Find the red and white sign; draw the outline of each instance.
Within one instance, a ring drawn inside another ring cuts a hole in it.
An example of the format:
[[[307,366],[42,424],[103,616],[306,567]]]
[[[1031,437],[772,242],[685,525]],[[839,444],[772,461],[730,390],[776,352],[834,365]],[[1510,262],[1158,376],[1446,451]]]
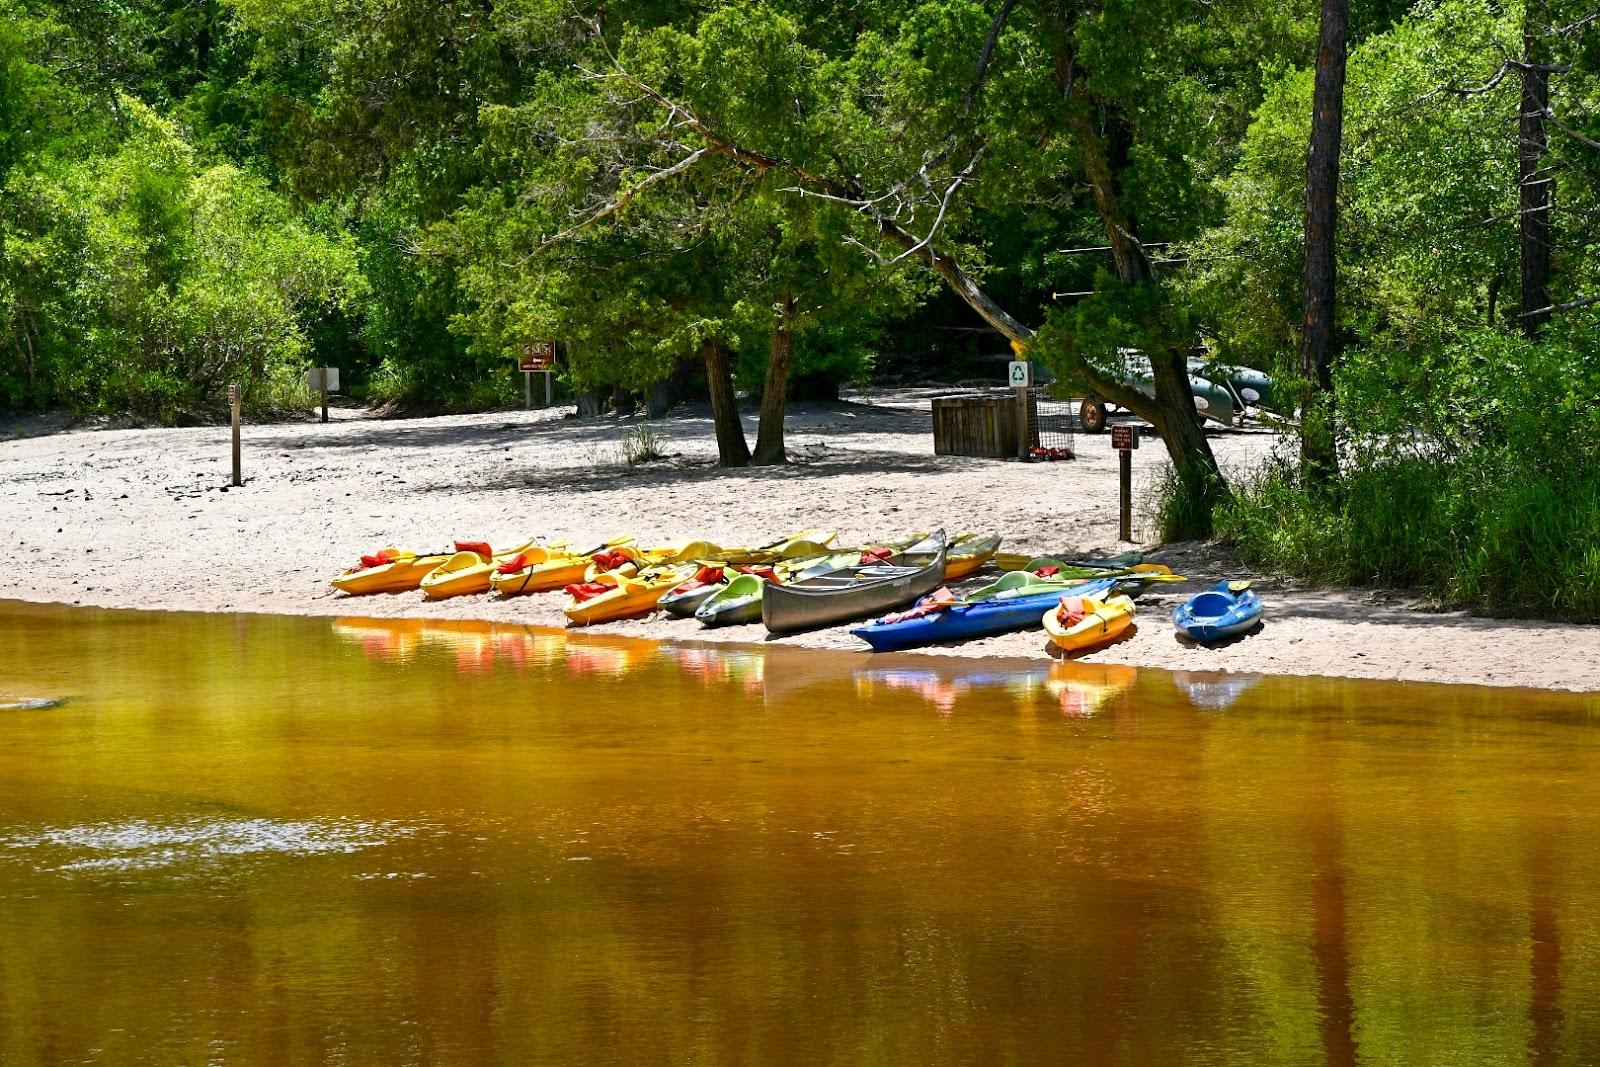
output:
[[[519,370],[526,372],[552,371],[555,363],[555,340],[543,340],[524,343],[519,360]]]
[[[1135,427],[1125,424],[1111,427],[1111,442],[1114,449],[1122,451],[1130,451],[1139,447],[1139,435],[1135,431]]]

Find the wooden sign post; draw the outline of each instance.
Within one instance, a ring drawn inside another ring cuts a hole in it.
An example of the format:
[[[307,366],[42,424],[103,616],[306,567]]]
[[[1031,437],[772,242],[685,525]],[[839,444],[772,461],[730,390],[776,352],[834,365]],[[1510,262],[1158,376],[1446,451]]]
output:
[[[329,422],[328,398],[330,393],[338,392],[340,384],[339,369],[335,367],[313,367],[308,370],[307,377],[308,388],[312,391],[320,393],[321,403],[321,423]]]
[[[549,407],[553,400],[553,371],[555,360],[555,340],[541,340],[530,342],[525,342],[522,346],[518,364],[525,377],[525,408],[532,409],[532,390],[531,381],[533,373],[543,373],[545,377],[545,399],[544,406]]]
[[[1029,452],[1032,442],[1029,423],[1030,419],[1029,390],[1033,382],[1031,363],[1025,360],[1016,360],[1008,362],[1008,384],[1014,389],[1017,398],[1018,454],[1017,458],[1025,460],[1029,458]]]
[[[241,393],[239,385],[230,385],[228,389],[231,423],[232,455],[232,475],[231,486],[242,487],[240,422],[241,424]]]
[[[1119,452],[1119,465],[1120,513],[1119,536],[1122,542],[1132,542],[1131,515],[1131,451],[1139,447],[1140,437],[1133,425],[1118,425],[1111,428],[1111,444]]]

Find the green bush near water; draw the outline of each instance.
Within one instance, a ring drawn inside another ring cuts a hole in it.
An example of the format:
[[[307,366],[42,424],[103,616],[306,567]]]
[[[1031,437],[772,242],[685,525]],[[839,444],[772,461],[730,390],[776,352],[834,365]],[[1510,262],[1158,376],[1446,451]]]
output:
[[[1327,487],[1308,486],[1292,460],[1281,460],[1236,485],[1233,500],[1218,517],[1218,528],[1251,562],[1316,581],[1424,589],[1445,603],[1495,615],[1535,615],[1579,621],[1600,621],[1600,423],[1593,399],[1600,394],[1600,354],[1596,350],[1593,316],[1584,314],[1553,324],[1537,342],[1493,328],[1475,331],[1453,340],[1415,346],[1401,358],[1368,348],[1351,352],[1336,373],[1342,463],[1337,478]]]
[[[1514,454],[1477,453],[1454,461],[1396,459],[1344,472],[1335,494],[1306,489],[1291,468],[1276,465],[1236,488],[1234,500],[1219,516],[1219,528],[1249,562],[1324,583],[1377,584],[1425,590],[1447,603],[1495,615],[1538,615],[1577,621],[1600,621],[1600,471],[1529,470]]]

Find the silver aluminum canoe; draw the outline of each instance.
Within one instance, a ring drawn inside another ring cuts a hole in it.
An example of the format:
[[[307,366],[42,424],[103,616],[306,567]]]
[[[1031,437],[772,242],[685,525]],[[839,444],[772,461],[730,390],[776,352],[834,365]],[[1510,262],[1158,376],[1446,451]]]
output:
[[[768,630],[774,633],[797,632],[879,615],[912,602],[938,588],[943,581],[947,545],[944,532],[940,531],[880,563],[853,567],[767,588],[761,602],[762,618]]]

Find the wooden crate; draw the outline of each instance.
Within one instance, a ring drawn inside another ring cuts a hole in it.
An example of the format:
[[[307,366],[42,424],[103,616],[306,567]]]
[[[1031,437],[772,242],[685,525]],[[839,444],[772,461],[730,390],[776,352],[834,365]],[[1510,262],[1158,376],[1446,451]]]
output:
[[[1018,450],[1018,403],[1012,395],[935,398],[932,403],[934,446],[935,454],[999,458],[1014,458]]]

